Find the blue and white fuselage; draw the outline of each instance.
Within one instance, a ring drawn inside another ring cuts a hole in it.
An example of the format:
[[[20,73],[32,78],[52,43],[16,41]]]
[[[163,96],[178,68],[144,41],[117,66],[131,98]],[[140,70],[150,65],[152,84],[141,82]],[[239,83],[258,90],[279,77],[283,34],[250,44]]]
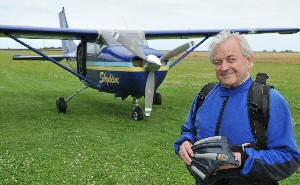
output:
[[[113,46],[104,46],[98,54],[98,48],[102,46],[94,43],[88,43],[87,50],[88,55],[86,65],[87,73],[87,77],[92,80],[95,84],[99,84],[101,91],[115,94],[115,97],[121,97],[123,100],[129,96],[139,97],[144,96],[146,83],[149,72],[145,70],[143,60],[138,57],[127,49],[122,45],[118,44]],[[157,89],[164,79],[169,69],[169,62],[165,62],[162,67],[155,71],[155,90]],[[146,56],[151,54],[156,56],[159,58],[165,55],[161,52],[153,49],[145,45],[138,45],[137,47],[145,53]]]

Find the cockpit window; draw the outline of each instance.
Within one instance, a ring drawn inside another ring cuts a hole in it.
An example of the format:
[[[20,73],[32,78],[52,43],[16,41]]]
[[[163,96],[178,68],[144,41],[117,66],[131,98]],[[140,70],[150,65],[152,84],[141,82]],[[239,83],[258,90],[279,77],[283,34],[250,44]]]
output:
[[[145,37],[145,33],[142,31],[122,31],[118,30],[117,32],[123,36],[129,41],[136,45],[143,45],[148,46]],[[97,42],[105,42],[102,40],[100,41],[100,39],[104,39],[107,44],[110,46],[116,45],[120,45],[120,43],[113,38],[111,34],[112,31],[106,30],[108,31],[101,31]]]

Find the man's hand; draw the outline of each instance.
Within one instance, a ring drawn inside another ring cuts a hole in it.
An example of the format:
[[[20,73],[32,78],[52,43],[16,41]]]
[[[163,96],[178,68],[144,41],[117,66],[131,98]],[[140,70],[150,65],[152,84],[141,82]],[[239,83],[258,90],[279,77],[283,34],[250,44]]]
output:
[[[194,153],[192,149],[192,145],[191,142],[187,141],[185,141],[181,144],[179,154],[180,152],[180,156],[184,162],[188,165],[191,165],[192,161],[191,157],[194,157]]]
[[[240,153],[235,153],[230,149],[231,145],[228,140],[227,136],[215,136],[211,137],[205,138],[194,143],[191,148],[191,143],[187,142],[182,144],[181,148],[182,150],[182,154],[180,154],[184,161],[187,161],[187,168],[196,180],[202,184],[213,184],[212,181],[216,178],[214,178],[218,170],[230,169],[231,168],[236,168],[240,165],[241,157]],[[189,156],[188,149],[190,146],[193,154]],[[191,158],[192,162],[189,161]]]

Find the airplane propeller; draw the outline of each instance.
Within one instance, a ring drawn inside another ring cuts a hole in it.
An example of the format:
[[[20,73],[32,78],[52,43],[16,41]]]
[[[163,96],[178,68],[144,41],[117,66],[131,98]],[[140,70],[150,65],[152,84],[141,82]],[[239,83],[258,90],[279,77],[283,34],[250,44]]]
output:
[[[114,32],[111,33],[114,38],[115,39],[120,43],[126,48],[133,53],[142,59],[146,61],[146,63],[144,67],[147,71],[149,71],[157,69],[161,66],[161,63],[158,57],[154,55],[150,55],[146,56],[143,51],[138,48],[132,43],[122,35],[117,32],[112,31]]]
[[[117,32],[112,32],[111,35],[120,43],[129,50],[133,53],[140,57],[141,58],[145,60],[147,60],[147,56],[133,44],[129,41],[123,36],[121,35]]]
[[[174,57],[187,50],[192,47],[195,43],[194,41],[189,41],[191,42],[188,42],[174,49],[166,54],[160,58],[160,61],[166,61],[173,57]]]
[[[143,66],[145,70],[149,72],[146,83],[145,92],[145,114],[146,116],[150,116],[152,109],[153,100],[155,88],[155,77],[154,72],[161,67],[161,62],[163,61],[167,61],[171,58],[176,56],[192,47],[194,44],[193,40],[180,46],[174,49],[166,54],[160,58],[156,56],[151,54],[147,56],[144,53],[144,52],[137,47],[131,42],[122,35],[115,31],[114,31],[110,33],[114,38],[126,48],[133,53],[142,59],[146,61],[145,65]]]

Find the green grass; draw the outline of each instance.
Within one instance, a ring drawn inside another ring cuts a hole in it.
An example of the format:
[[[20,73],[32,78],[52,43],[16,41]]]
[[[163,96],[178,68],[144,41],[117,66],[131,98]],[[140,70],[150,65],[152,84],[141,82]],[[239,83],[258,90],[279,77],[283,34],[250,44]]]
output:
[[[131,116],[133,106],[131,97],[125,100],[115,99],[113,94],[100,93],[91,89],[85,90],[69,102],[67,114],[57,114],[55,102],[58,96],[67,97],[84,85],[77,78],[54,65],[48,61],[15,61],[11,59],[14,51],[0,51],[0,171],[0,184],[157,184],[194,184],[194,179],[190,176],[183,163],[174,152],[173,144],[180,136],[180,126],[184,123],[190,105],[195,95],[205,83],[216,80],[212,66],[206,61],[184,61],[169,71],[168,75],[159,90],[163,97],[163,102],[161,106],[155,106],[151,116],[140,122],[132,121]],[[300,64],[256,63],[254,67],[253,75],[260,71],[268,72],[271,77],[269,81],[283,94],[290,103],[299,147],[300,135],[300,84],[298,75]],[[280,184],[297,184],[300,178],[300,170],[292,176]],[[143,97],[139,103],[144,106]]]

